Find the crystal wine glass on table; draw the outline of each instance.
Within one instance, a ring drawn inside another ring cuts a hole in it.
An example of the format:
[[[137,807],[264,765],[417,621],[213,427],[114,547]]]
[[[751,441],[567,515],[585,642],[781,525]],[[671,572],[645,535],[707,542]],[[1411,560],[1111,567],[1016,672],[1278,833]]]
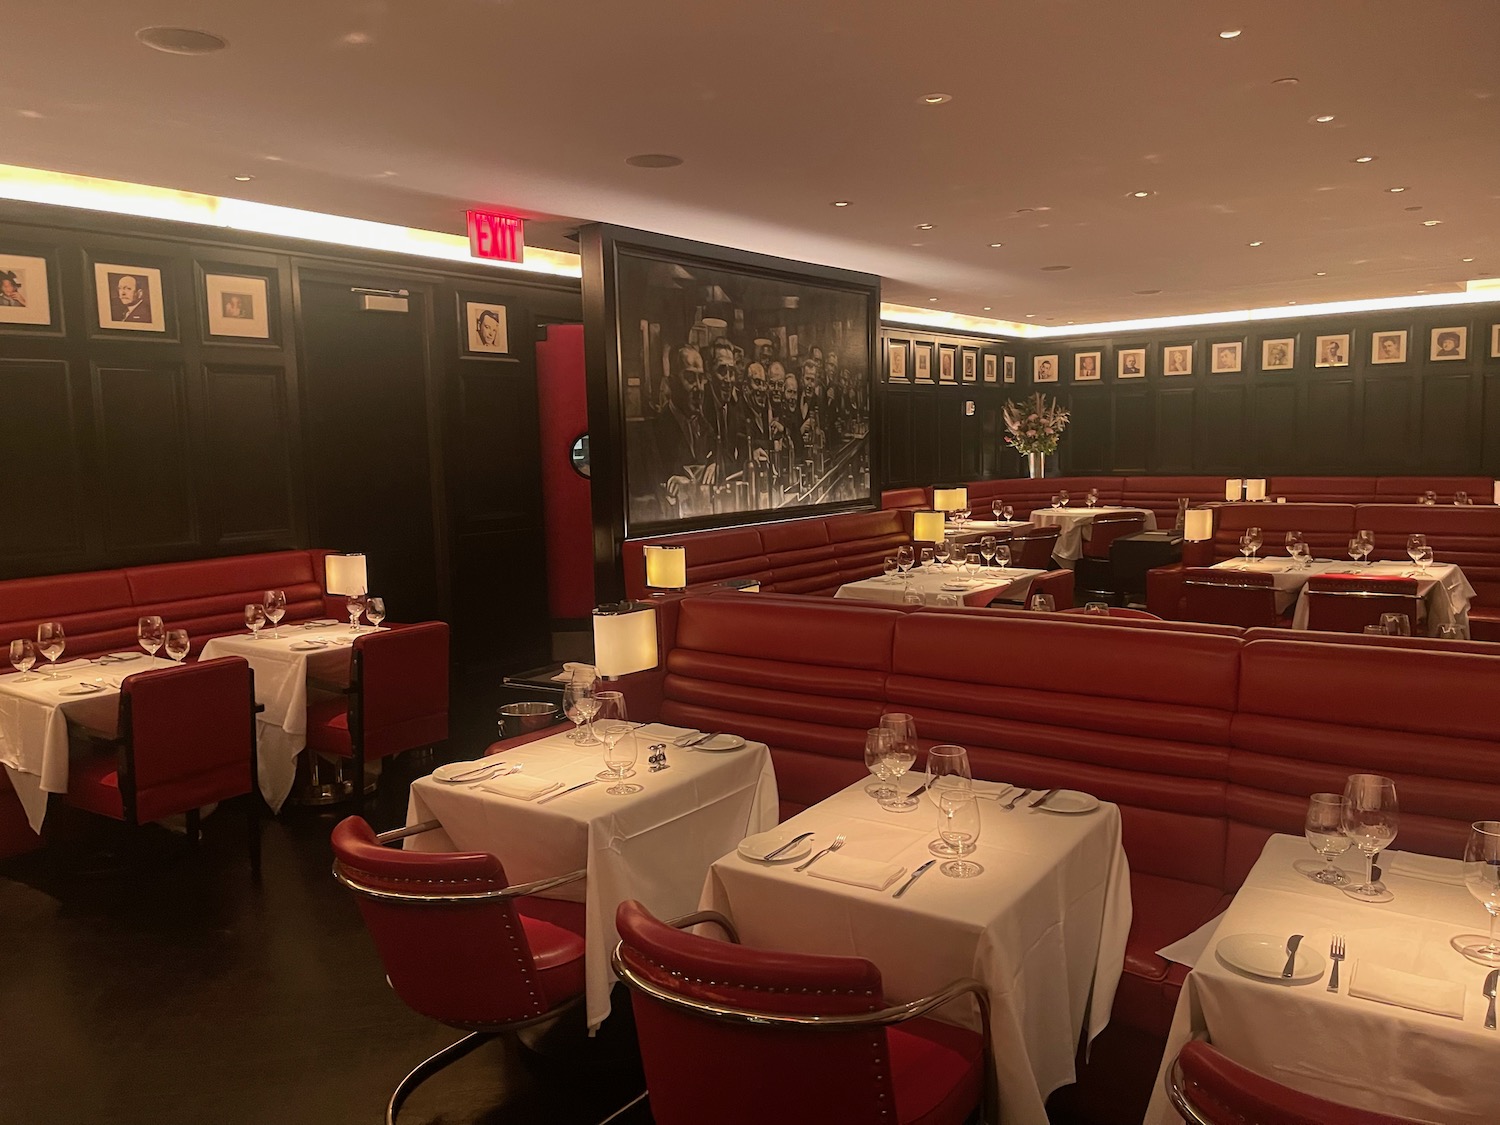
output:
[[[1002,511],[1003,519],[1008,522],[1012,520],[1014,515],[1014,510],[1012,505],[1007,503],[1003,506]]]
[[[898,548],[896,557],[897,565],[904,583],[915,559],[913,548],[908,545],[903,545]]]
[[[564,713],[575,723],[575,731],[568,735],[568,739],[580,745],[599,745],[598,739],[582,728],[589,723],[598,710],[599,704],[594,695],[594,680],[586,677],[578,677],[569,680],[564,689]]]
[[[61,678],[55,671],[55,665],[65,649],[66,639],[63,625],[58,622],[48,622],[38,625],[36,648],[49,662],[50,666],[45,675],[45,679],[54,680]]]
[[[1092,508],[1098,506],[1099,497],[1096,489],[1090,488],[1086,495],[1085,502],[1085,506]]]
[[[919,805],[918,799],[900,792],[900,778],[915,764],[918,747],[914,718],[907,713],[890,713],[882,716],[880,725],[891,732],[891,743],[885,758],[887,770],[892,779],[895,792],[892,797],[880,803],[888,810],[901,812],[910,811]]]
[[[383,598],[367,596],[365,603],[365,615],[371,626],[378,629],[386,614]]]
[[[269,590],[264,593],[263,602],[267,618],[273,625],[273,637],[279,638],[279,624],[286,612],[286,598],[283,590]]]
[[[940,568],[945,569],[953,549],[946,537],[936,543],[933,549],[933,556]]]
[[[187,630],[181,629],[166,630],[165,639],[165,649],[169,658],[176,662],[181,663],[188,654],[190,647],[190,639]]]
[[[980,548],[980,553],[983,557],[985,567],[988,568],[992,566],[995,554],[997,543],[996,538],[992,535],[986,535],[981,538],[979,546]]]
[[[1288,555],[1292,558],[1294,562],[1299,561],[1300,548],[1306,544],[1302,533],[1298,531],[1288,531],[1285,537],[1285,543]]]
[[[994,500],[992,503],[992,512],[996,522],[1000,522],[1006,518],[1004,514],[1004,505],[1002,500]]]
[[[1348,542],[1347,551],[1353,563],[1357,565],[1363,552],[1364,546],[1362,541],[1357,537],[1352,537]]]
[[[641,792],[643,786],[624,780],[634,773],[633,769],[638,753],[638,749],[630,723],[617,720],[610,720],[595,724],[595,731],[604,746],[603,755],[605,763],[612,771],[616,783],[605,791],[612,795],[628,795]]]
[[[1428,543],[1425,534],[1413,533],[1408,536],[1406,544],[1406,552],[1414,565],[1418,564],[1419,556]]]
[[[956,790],[972,790],[972,776],[971,767],[965,747],[950,744],[936,745],[928,751],[925,768],[926,792],[935,807],[942,812],[942,794]],[[945,858],[953,858],[960,854],[940,837],[929,844],[929,851],[933,854]]]
[[[9,647],[9,661],[20,675],[15,682],[27,682],[38,678],[29,674],[36,661],[36,651],[34,643],[26,638],[12,640]]]
[[[611,722],[629,725],[628,707],[623,693],[611,690],[596,690],[593,695],[596,705],[596,709],[591,725],[597,737],[601,724]],[[618,780],[620,776],[634,776],[634,770],[630,769],[623,775],[617,774],[611,767],[596,775],[597,780]]]
[[[1040,612],[1055,612],[1055,601],[1052,595],[1039,593],[1031,596],[1029,608],[1033,611]]]
[[[253,639],[258,640],[259,631],[266,625],[266,618],[263,605],[256,603],[246,604],[244,611],[244,616],[246,624],[250,631]]]
[[[964,558],[964,568],[967,579],[973,580],[976,573],[981,569],[981,555],[977,552],[968,552]]]
[[[983,866],[966,858],[975,851],[981,828],[980,803],[972,791],[950,789],[942,792],[939,804],[940,812],[939,835],[942,842],[952,848],[957,857],[942,864],[938,869],[946,876],[957,878],[970,878],[983,873]]]
[[[1070,496],[1067,490],[1059,490],[1058,496],[1059,506],[1066,508],[1070,500]]]
[[[920,566],[925,569],[931,566],[934,559],[934,549],[929,547],[927,548],[922,548],[920,555]]]
[[[359,628],[359,620],[365,609],[364,599],[362,595],[352,594],[347,597],[346,604],[346,611],[349,616],[349,630],[356,633]]]
[[[865,792],[878,801],[886,800],[896,795],[896,791],[891,781],[886,761],[893,738],[893,732],[889,729],[882,727],[867,729],[864,750],[865,762],[869,771],[877,780],[865,788]]]
[[[1011,561],[1011,553],[1009,545],[997,543],[994,550],[994,561],[997,568],[1002,569],[1009,568]]]
[[[1361,544],[1361,553],[1365,560],[1365,565],[1370,565],[1368,560],[1374,549],[1374,540],[1373,533],[1369,530],[1362,530],[1357,533],[1357,537]]]
[[[1496,920],[1500,913],[1500,821],[1480,821],[1472,824],[1466,845],[1463,864],[1465,886],[1489,914],[1488,938],[1475,934],[1459,935],[1450,940],[1453,948],[1469,959],[1485,965],[1500,966],[1500,945],[1496,936]]]
[[[1382,776],[1369,774],[1356,774],[1348,778],[1342,798],[1342,824],[1344,832],[1366,858],[1366,877],[1365,882],[1342,887],[1344,893],[1360,901],[1369,902],[1390,902],[1395,896],[1374,876],[1374,857],[1395,839],[1399,825],[1399,807],[1393,780]]]
[[[1316,793],[1310,796],[1304,825],[1305,836],[1311,847],[1325,861],[1320,865],[1313,861],[1298,861],[1295,868],[1312,880],[1331,886],[1345,886],[1349,881],[1348,876],[1334,864],[1334,859],[1348,851],[1353,843],[1343,830],[1343,798],[1341,794],[1329,793]]]
[[[151,615],[138,618],[138,642],[142,648],[149,656],[154,657],[161,648],[165,639],[165,632],[163,620],[160,616]]]
[[[898,571],[897,563],[895,557],[885,557],[883,561],[883,568],[884,580],[888,583],[894,582]]]

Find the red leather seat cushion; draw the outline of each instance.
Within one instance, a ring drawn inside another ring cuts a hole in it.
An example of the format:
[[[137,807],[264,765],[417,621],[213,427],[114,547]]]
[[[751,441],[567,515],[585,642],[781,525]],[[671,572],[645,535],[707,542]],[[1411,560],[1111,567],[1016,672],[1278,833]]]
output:
[[[116,819],[123,819],[123,809],[120,791],[117,757],[115,753],[98,752],[81,758],[74,758],[69,765],[69,802],[80,809]]]
[[[307,710],[307,747],[315,752],[344,757],[353,756],[348,721],[348,702],[346,698],[339,697],[309,703]]]
[[[518,903],[518,911],[527,942],[531,950],[538,980],[545,993],[547,1005],[552,1006],[571,996],[583,993],[585,986],[585,941],[579,934],[549,921],[520,912]]]
[[[984,1074],[983,1043],[982,1035],[933,1020],[917,1019],[886,1029],[898,1119],[902,1125],[962,1125],[981,1100]]]

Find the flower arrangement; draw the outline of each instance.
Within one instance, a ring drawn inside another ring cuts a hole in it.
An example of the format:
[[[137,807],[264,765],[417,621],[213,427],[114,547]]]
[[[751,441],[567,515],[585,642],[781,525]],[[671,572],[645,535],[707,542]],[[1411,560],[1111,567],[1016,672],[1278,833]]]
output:
[[[1004,421],[1008,432],[1004,441],[1023,454],[1055,454],[1060,438],[1070,419],[1070,413],[1038,392],[1021,402],[1007,401],[1004,407]]]

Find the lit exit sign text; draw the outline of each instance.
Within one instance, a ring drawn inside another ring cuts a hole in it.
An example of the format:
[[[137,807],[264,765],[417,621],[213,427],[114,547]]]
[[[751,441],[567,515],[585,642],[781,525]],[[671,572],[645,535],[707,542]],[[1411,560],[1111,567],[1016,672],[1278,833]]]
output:
[[[521,262],[524,254],[524,221],[517,217],[489,211],[472,209],[467,211],[467,224],[472,256],[477,258]]]

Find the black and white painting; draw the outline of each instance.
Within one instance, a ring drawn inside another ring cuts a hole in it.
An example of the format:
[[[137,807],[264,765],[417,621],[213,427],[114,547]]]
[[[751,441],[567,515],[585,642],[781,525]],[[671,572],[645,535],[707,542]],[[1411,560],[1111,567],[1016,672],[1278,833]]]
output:
[[[52,324],[46,260],[42,258],[0,253],[0,324],[38,325],[44,326]]]
[[[121,264],[94,263],[97,310],[100,328],[106,330],[165,333],[166,329],[165,301],[160,270],[154,268]]]

